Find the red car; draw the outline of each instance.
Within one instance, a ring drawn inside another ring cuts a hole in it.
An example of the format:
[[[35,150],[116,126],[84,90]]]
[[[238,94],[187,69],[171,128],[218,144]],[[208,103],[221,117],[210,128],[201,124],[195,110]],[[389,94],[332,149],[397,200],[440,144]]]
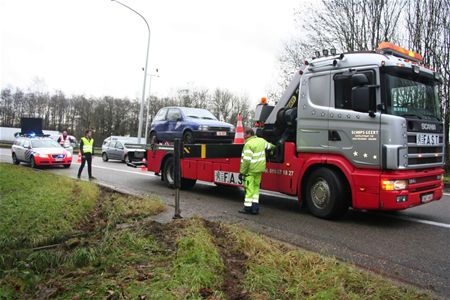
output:
[[[11,149],[12,153],[12,159],[14,164],[20,164],[20,162],[30,163],[31,167],[34,168],[42,166],[46,166],[61,165],[68,169],[71,165],[72,159],[72,154],[68,151],[67,151],[51,138],[45,137],[19,137],[16,140]]]

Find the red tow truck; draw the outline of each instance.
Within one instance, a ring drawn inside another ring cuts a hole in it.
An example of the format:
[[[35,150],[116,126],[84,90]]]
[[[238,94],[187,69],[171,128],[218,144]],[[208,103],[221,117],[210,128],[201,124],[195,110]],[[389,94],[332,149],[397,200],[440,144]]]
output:
[[[281,98],[274,107],[263,102],[256,107],[255,125],[257,134],[276,145],[276,151],[268,157],[267,169],[263,175],[261,189],[299,197],[299,205],[306,205],[312,214],[318,217],[330,219],[342,216],[349,208],[367,210],[401,210],[441,199],[443,193],[444,133],[437,88],[441,81],[439,74],[422,65],[422,57],[418,54],[389,43],[382,43],[376,51],[336,54],[334,50],[317,53],[312,61],[305,61],[305,67],[297,73]],[[181,157],[181,188],[192,188],[198,180],[214,183],[218,185],[241,186],[239,178],[240,157],[243,145],[209,144],[184,145]],[[172,145],[152,145],[147,154],[147,169],[160,176],[169,187],[173,187],[174,150]]]

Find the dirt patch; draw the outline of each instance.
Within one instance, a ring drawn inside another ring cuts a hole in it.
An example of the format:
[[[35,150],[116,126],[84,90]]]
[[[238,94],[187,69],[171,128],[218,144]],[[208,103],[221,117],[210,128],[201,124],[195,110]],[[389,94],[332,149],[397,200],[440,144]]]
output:
[[[101,188],[99,197],[95,205],[95,207],[91,214],[86,218],[86,221],[81,224],[77,229],[85,233],[87,233],[102,229],[107,226],[107,216],[105,215],[104,208],[105,202],[108,199],[110,199],[113,193],[105,189]],[[74,192],[75,193],[77,188],[79,188],[78,185],[75,185]]]
[[[222,287],[222,289],[227,299],[231,299],[235,300],[240,299],[250,299],[247,291],[243,290],[241,285],[245,278],[247,256],[235,248],[236,243],[232,237],[221,225],[222,224],[204,220],[205,226],[211,234],[218,249],[225,266],[224,281]]]

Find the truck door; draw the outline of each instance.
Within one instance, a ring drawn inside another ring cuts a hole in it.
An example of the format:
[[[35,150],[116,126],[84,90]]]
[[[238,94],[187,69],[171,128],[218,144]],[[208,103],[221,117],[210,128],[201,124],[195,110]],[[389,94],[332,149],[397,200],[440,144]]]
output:
[[[329,127],[328,120],[328,116],[330,105],[330,70],[321,72],[304,74],[300,82],[297,127],[297,151],[302,152],[325,153],[328,151],[328,133]]]
[[[347,70],[338,70],[332,72],[332,91],[330,107],[328,136],[329,152],[339,154],[345,157],[354,165],[360,167],[365,167],[376,168],[380,166],[380,112],[374,112],[371,117],[369,113],[355,111],[355,100],[352,91],[356,90],[355,81],[351,79],[354,74],[362,74],[366,76],[370,87],[379,84],[379,73],[378,68],[364,67]],[[378,104],[380,100],[379,88],[371,88],[370,91]]]

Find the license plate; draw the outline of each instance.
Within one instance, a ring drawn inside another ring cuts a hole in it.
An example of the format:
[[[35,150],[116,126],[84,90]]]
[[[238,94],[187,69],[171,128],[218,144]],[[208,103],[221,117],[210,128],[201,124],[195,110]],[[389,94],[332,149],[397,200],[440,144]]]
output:
[[[426,134],[418,133],[416,139],[416,143],[419,145],[435,145],[439,144],[439,135],[433,134]]]
[[[223,131],[219,131],[215,134],[218,136],[226,136],[227,134],[227,132]]]
[[[63,159],[61,158],[55,158],[54,160],[58,162],[61,161],[63,161]]]
[[[425,194],[421,195],[421,201],[422,203],[426,203],[432,201],[434,197],[434,194],[432,193],[427,193],[429,194]]]
[[[217,170],[215,171],[214,172],[214,181],[217,183],[221,183],[226,184],[239,186],[244,184],[243,183],[240,179],[239,181],[239,173],[223,171],[219,171]]]

